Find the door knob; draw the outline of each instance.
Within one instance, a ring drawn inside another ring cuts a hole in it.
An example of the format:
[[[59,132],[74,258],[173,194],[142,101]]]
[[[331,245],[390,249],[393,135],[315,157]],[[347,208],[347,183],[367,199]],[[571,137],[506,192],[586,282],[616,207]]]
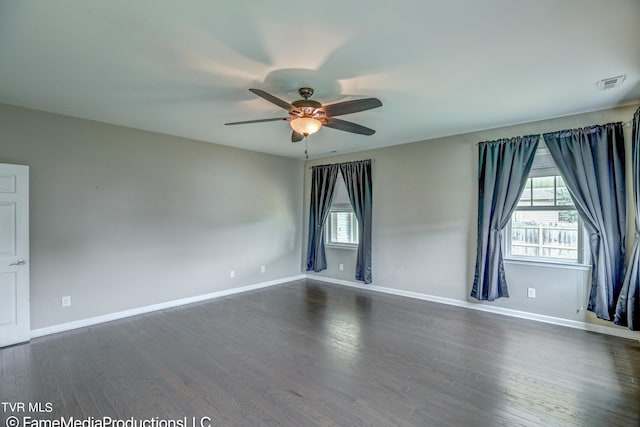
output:
[[[26,264],[26,261],[23,259],[21,259],[14,263],[8,264],[11,266],[21,266]]]

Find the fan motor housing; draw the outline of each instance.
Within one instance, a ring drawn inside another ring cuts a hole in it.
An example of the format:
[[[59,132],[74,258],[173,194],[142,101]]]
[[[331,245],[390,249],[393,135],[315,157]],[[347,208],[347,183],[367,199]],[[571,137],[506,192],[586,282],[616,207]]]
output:
[[[324,110],[322,110],[322,103],[313,100],[306,99],[302,100],[298,100],[290,103],[297,108],[302,112],[302,116],[306,117],[310,117],[317,118],[324,117]],[[291,113],[295,115],[300,115],[295,113]]]
[[[304,107],[311,108],[318,108],[323,107],[321,103],[314,100],[304,99],[305,100],[301,100],[293,101],[292,104],[293,105],[298,108],[306,108]]]
[[[304,115],[311,115],[315,113],[318,109],[322,107],[321,103],[314,100],[309,100],[308,98],[313,95],[314,91],[311,87],[303,87],[298,90],[299,95],[305,99],[298,100],[291,103],[292,105],[296,107],[302,111]]]

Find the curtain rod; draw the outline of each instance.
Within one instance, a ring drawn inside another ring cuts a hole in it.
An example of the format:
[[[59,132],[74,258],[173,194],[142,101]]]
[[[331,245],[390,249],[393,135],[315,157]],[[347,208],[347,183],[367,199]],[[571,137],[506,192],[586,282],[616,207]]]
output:
[[[333,165],[338,165],[351,163],[365,161],[369,160],[371,163],[375,163],[375,159],[373,158],[369,158],[371,159],[365,159],[350,161],[346,162],[334,163],[324,164],[316,165],[308,167],[308,169],[312,169],[314,167],[319,167]]]
[[[631,120],[627,121],[621,122],[623,127],[628,127],[632,126],[633,122],[634,121]],[[490,141],[482,141],[475,144],[477,146]],[[511,139],[509,138],[497,138],[500,139]],[[550,132],[543,132],[546,133],[552,133]],[[540,133],[541,137],[543,133]],[[614,123],[616,123],[615,121]]]

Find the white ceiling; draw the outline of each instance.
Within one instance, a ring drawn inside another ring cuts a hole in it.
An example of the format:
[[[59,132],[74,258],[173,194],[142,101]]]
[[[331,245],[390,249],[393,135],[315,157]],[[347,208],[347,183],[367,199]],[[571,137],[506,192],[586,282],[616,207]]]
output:
[[[0,0],[0,102],[284,156],[304,158],[304,144],[292,144],[286,121],[224,127],[224,122],[286,116],[286,112],[247,91],[257,87],[289,101],[298,99],[297,88],[311,85],[316,91],[313,99],[326,103],[373,96],[382,100],[384,107],[340,117],[378,130],[374,136],[362,136],[325,128],[308,139],[311,157],[392,145],[613,107],[640,101],[640,1],[636,0],[393,0],[297,2],[277,0],[265,1],[85,0],[31,1]],[[604,92],[596,89],[597,80],[623,74],[627,76],[622,87]]]

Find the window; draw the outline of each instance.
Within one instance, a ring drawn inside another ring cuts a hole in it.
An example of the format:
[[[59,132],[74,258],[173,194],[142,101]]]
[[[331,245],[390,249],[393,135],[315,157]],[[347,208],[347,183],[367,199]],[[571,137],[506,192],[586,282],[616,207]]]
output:
[[[583,228],[577,212],[564,181],[557,170],[546,147],[541,145],[538,149],[529,178],[507,228],[506,251],[508,257],[542,261],[552,261],[570,263],[583,263]]]
[[[326,228],[326,245],[349,247],[357,247],[358,243],[358,227],[356,217],[350,205],[346,206],[332,206],[327,219]]]
[[[337,178],[334,192],[334,196],[330,210],[325,226],[326,233],[325,238],[325,244],[329,246],[345,248],[358,248],[358,225],[357,220],[352,208],[345,183],[341,173],[339,173]]]

